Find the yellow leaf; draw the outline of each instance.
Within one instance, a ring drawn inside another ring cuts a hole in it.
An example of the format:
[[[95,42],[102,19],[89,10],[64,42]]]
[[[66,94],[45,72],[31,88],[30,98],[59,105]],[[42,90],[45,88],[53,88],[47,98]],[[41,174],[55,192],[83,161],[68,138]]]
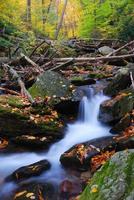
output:
[[[98,192],[98,187],[99,186],[95,185],[91,188],[91,193],[95,193]]]
[[[34,196],[34,193],[27,193],[26,197],[29,197]]]
[[[24,191],[17,193],[14,198],[15,199],[20,196],[21,196],[27,192],[25,189]]]

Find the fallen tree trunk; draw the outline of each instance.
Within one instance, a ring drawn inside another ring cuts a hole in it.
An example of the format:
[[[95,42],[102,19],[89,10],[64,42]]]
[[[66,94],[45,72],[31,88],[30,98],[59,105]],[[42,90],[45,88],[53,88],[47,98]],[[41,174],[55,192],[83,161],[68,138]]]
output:
[[[21,52],[21,57],[22,57],[36,69],[34,70],[38,73],[42,73],[44,70],[40,68],[37,64],[28,57],[22,53]]]
[[[72,64],[74,63],[73,59],[71,59],[66,62],[52,68],[47,71],[56,71],[57,69],[61,69],[65,67],[67,67]]]
[[[134,81],[132,72],[130,72],[130,76],[133,89],[134,89]]]
[[[24,83],[21,78],[18,74],[12,67],[7,64],[3,64],[3,68],[4,66],[16,80],[17,78],[18,85],[20,86],[21,90],[21,94],[28,98],[29,102],[33,104],[36,102],[34,100],[28,91],[27,90]]]
[[[0,90],[3,91],[4,91],[10,94],[15,95],[21,95],[17,92],[6,88],[0,87]]]
[[[73,57],[65,58],[55,58],[54,61],[59,62],[66,62],[72,59],[73,59],[73,62],[85,62],[83,61],[87,62],[87,61],[91,62],[104,61],[108,61],[121,60],[134,57],[134,54],[130,54],[126,55],[114,56],[107,57],[105,56],[99,57],[85,57],[71,58]]]
[[[45,42],[47,45],[51,45],[51,41],[45,40],[42,41],[42,42],[35,47],[29,56],[30,59],[34,54],[38,48],[40,48]]]
[[[119,52],[126,47],[127,47],[133,44],[134,42],[134,40],[130,42],[115,50],[107,55],[106,57],[110,57],[110,56],[114,55],[114,54]]]

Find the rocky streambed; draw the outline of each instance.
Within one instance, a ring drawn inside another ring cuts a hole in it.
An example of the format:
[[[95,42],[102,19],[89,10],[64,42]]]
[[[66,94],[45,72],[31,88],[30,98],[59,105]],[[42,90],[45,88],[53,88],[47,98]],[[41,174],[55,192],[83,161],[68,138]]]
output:
[[[0,132],[1,136],[0,151],[0,159],[1,163],[0,170],[1,179],[0,196],[3,200],[27,200],[34,199],[41,200],[46,199],[50,200],[67,199],[83,199],[81,200],[92,199],[106,200],[109,199],[133,199],[133,188],[128,186],[132,182],[133,174],[133,150],[127,150],[134,148],[134,125],[133,127],[134,90],[131,85],[130,72],[134,72],[134,64],[129,64],[116,70],[113,66],[110,72],[107,68],[104,81],[98,82],[98,72],[94,75],[94,79],[81,75],[71,78],[72,83],[57,73],[48,72],[37,79],[37,82],[29,90],[34,97],[37,97],[38,106],[31,106],[28,101],[20,96],[4,94],[0,96]],[[81,111],[82,116],[87,116],[80,123],[79,119],[76,124],[74,122],[77,118],[79,103],[82,96],[86,96],[82,105],[87,106],[82,108],[85,112]],[[103,89],[105,95],[111,96],[108,98],[98,92]],[[87,83],[92,85],[81,87],[76,89],[78,85],[86,85]],[[53,76],[51,84],[56,87],[51,87],[49,83],[51,79]],[[91,109],[97,105],[95,112]],[[67,121],[72,124],[66,127]],[[97,117],[92,122],[95,115]],[[112,73],[111,78],[108,75]],[[90,71],[87,68],[86,72]],[[39,99],[38,94],[41,94]]]

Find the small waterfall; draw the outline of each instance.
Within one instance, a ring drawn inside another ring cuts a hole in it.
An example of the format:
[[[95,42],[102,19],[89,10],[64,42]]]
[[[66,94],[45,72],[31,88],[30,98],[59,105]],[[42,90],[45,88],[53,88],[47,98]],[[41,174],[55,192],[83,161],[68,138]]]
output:
[[[60,182],[65,175],[65,171],[62,168],[59,161],[61,154],[62,154],[74,145],[91,140],[95,138],[97,138],[110,135],[109,131],[109,127],[103,125],[99,122],[97,118],[98,116],[100,104],[105,100],[108,98],[101,93],[94,95],[90,88],[88,93],[87,96],[83,96],[82,101],[81,99],[80,106],[78,120],[73,124],[68,124],[67,127],[66,131],[65,136],[62,140],[52,145],[50,149],[47,153],[38,155],[39,154],[31,153],[23,153],[0,156],[0,175],[4,177],[8,175],[19,167],[36,162],[42,159],[46,159],[49,160],[52,166],[50,170],[39,178],[50,181],[55,181],[56,183]]]

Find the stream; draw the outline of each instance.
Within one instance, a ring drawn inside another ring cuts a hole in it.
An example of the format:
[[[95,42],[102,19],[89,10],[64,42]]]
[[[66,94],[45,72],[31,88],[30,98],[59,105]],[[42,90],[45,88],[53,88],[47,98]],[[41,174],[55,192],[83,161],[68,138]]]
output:
[[[111,135],[109,132],[109,127],[102,124],[98,120],[98,116],[100,104],[104,101],[108,99],[108,97],[104,96],[102,92],[95,94],[92,88],[88,87],[86,94],[82,99],[80,103],[79,110],[78,118],[77,118],[76,122],[72,123],[73,124],[68,124],[65,130],[65,135],[63,139],[56,143],[51,146],[48,152],[43,153],[43,152],[39,154],[27,152],[25,153],[20,153],[6,154],[0,155],[0,179],[1,183],[4,179],[4,178],[11,174],[14,171],[20,167],[28,165],[44,159],[47,159],[51,164],[51,169],[47,172],[46,172],[39,177],[35,179],[40,179],[58,184],[67,177],[67,173],[62,167],[59,160],[61,155],[62,154],[74,145],[76,144],[85,142],[93,139]],[[16,186],[14,183],[10,182],[11,183],[7,183],[1,184],[0,189],[0,196],[5,195],[5,193],[11,192]]]

